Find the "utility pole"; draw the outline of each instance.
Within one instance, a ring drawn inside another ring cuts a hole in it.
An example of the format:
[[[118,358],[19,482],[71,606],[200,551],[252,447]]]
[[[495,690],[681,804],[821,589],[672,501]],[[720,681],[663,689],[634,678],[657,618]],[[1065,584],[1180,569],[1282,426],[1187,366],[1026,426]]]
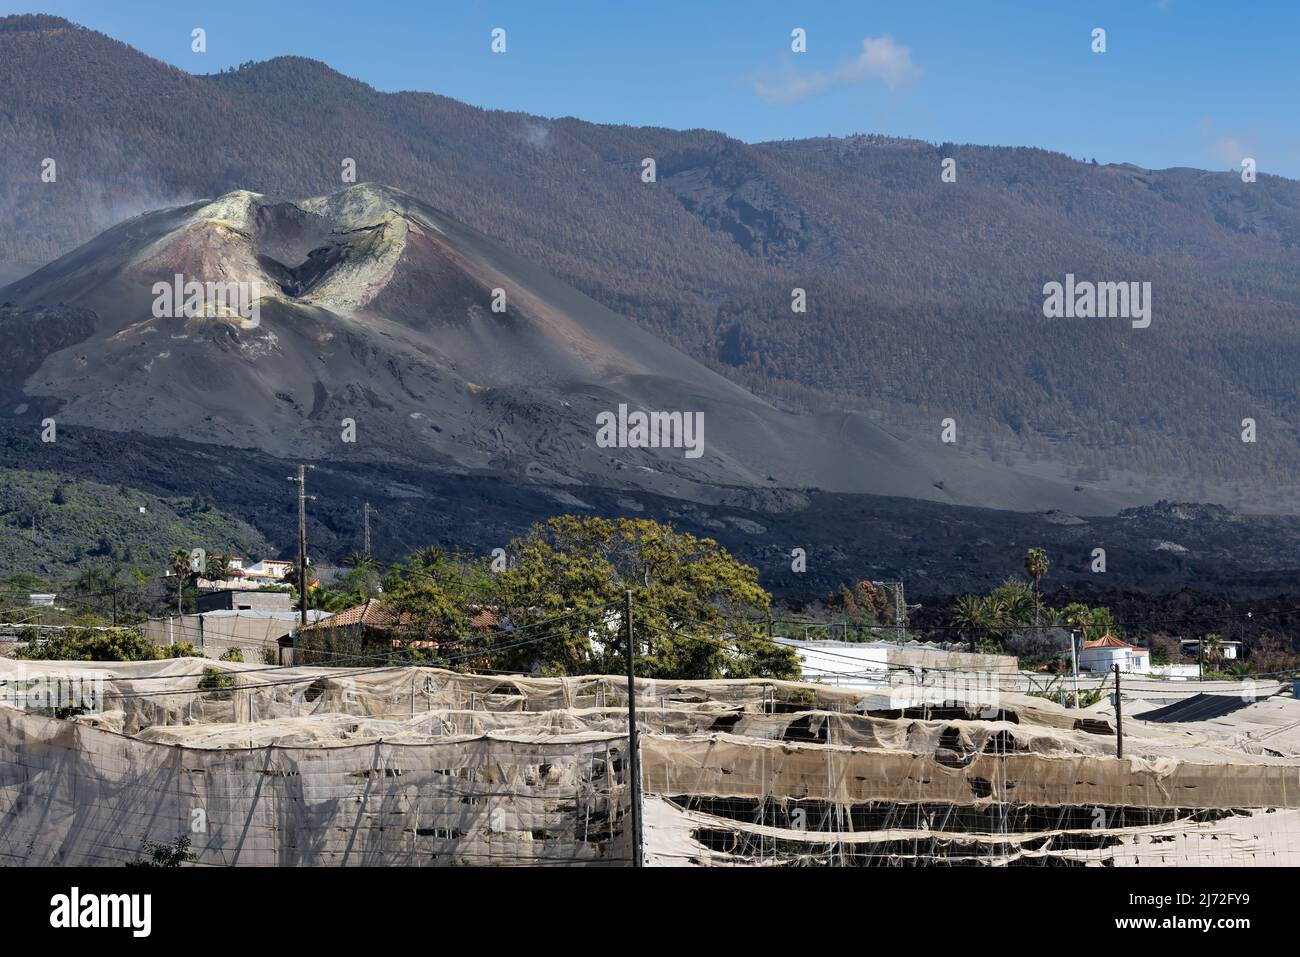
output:
[[[1122,708],[1120,668],[1117,663],[1113,668],[1115,683],[1115,708],[1116,724],[1117,758],[1123,758]]]
[[[900,581],[894,583],[895,591],[895,620],[898,645],[903,646],[905,639],[904,621],[905,607],[904,602],[903,583]]]
[[[633,609],[632,592],[629,588],[626,592],[625,616],[627,649],[627,673],[629,738],[628,757],[630,772],[631,813],[632,823],[632,867],[643,867],[642,806],[640,772],[640,761],[635,699]]]
[[[1076,633],[1075,631],[1071,630],[1071,649],[1074,695],[1074,708],[1079,709],[1079,679]]]
[[[368,501],[365,501],[363,508],[364,544],[362,549],[368,557],[371,553],[370,524],[370,507]]]
[[[307,555],[305,509],[308,497],[305,492],[306,470],[315,466],[299,464],[297,476],[290,476],[287,480],[298,483],[298,515],[299,525],[298,572],[300,627],[305,627],[307,623]]]

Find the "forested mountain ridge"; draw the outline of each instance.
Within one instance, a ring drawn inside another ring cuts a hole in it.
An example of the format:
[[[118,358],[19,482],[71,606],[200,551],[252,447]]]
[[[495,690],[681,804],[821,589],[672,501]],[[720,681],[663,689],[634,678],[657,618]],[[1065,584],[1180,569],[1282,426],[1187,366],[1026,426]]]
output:
[[[338,189],[343,159],[355,159],[359,180],[381,181],[420,196],[751,390],[798,409],[873,409],[901,433],[938,436],[940,418],[955,417],[961,441],[996,456],[1036,455],[1045,471],[1067,465],[1081,479],[1265,510],[1294,510],[1292,474],[1300,461],[1296,380],[1300,349],[1294,323],[1300,292],[1300,183],[1265,175],[1248,185],[1236,173],[1098,166],[1040,150],[935,144],[873,136],[746,144],[717,133],[613,126],[478,109],[432,93],[380,93],[315,61],[286,57],[211,76],[193,76],[56,17],[10,17],[0,24],[0,280],[47,261],[129,214],[243,188],[297,198]],[[1153,325],[1136,331],[1124,320],[1044,319],[1041,287],[1069,273],[1092,280],[1152,282]],[[806,289],[808,313],[791,313],[791,289]],[[1259,442],[1241,442],[1241,420],[1257,420]],[[58,180],[41,182],[41,160],[57,159]],[[957,182],[940,182],[940,163],[955,158]],[[657,182],[640,179],[646,157],[656,160]]]

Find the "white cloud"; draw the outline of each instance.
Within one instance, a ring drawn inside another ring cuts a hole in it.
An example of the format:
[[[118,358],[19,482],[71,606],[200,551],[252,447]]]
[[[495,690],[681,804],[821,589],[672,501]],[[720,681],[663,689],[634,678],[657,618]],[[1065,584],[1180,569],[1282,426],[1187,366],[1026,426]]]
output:
[[[833,70],[800,75],[788,67],[786,78],[774,83],[760,77],[754,80],[754,89],[765,100],[776,103],[793,103],[837,86],[859,83],[871,79],[878,79],[884,82],[891,92],[915,82],[924,72],[912,62],[910,48],[897,44],[890,35],[877,38],[869,37],[863,39],[863,49],[856,59]]]
[[[1230,167],[1240,166],[1245,157],[1252,156],[1255,154],[1239,136],[1223,136],[1207,144],[1206,151],[1215,161]]]
[[[1206,154],[1213,162],[1229,168],[1240,167],[1245,157],[1259,158],[1260,145],[1258,133],[1252,130],[1240,131],[1216,129],[1214,118],[1207,115],[1202,117],[1200,124],[1201,135],[1205,141],[1203,147]]]

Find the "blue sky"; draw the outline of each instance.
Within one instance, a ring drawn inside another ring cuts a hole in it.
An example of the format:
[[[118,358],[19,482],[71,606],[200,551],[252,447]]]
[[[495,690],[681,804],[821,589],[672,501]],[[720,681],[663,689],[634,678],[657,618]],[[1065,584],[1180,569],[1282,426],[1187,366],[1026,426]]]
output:
[[[486,107],[608,122],[720,130],[747,141],[868,132],[968,143],[1038,146],[1097,161],[1226,169],[1253,155],[1262,171],[1300,178],[1300,71],[1295,68],[1300,36],[1300,3],[1262,0],[1245,5],[1207,0],[1126,0],[1122,2],[903,0],[889,3],[744,0],[441,2],[434,0],[363,0],[179,2],[175,0],[31,0],[0,4],[0,12],[55,12],[192,72],[206,72],[283,54],[309,55],[383,90],[428,90]],[[789,35],[796,26],[807,31],[807,53],[792,54]],[[506,29],[507,53],[489,52],[491,29]],[[207,30],[208,52],[191,52],[190,30]],[[1091,31],[1106,29],[1107,53],[1091,52]]]

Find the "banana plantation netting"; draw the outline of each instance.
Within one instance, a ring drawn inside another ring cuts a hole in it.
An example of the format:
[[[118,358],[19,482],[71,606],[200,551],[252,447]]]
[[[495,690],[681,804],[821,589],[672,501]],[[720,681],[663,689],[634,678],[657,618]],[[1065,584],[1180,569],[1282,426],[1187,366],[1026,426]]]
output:
[[[136,664],[0,660],[0,863],[118,865],[147,856],[144,847],[188,838],[196,865],[629,865],[634,855],[626,679],[612,676],[561,678],[471,675],[414,666],[379,668],[267,667],[185,658]],[[977,673],[928,675],[902,670],[871,691],[768,680],[636,681],[645,860],[648,864],[766,866],[1300,864],[1300,709],[1294,699],[1270,690],[1213,721],[1158,724],[1125,714],[1122,758],[1109,705],[1069,710],[1050,700],[1007,692]]]

